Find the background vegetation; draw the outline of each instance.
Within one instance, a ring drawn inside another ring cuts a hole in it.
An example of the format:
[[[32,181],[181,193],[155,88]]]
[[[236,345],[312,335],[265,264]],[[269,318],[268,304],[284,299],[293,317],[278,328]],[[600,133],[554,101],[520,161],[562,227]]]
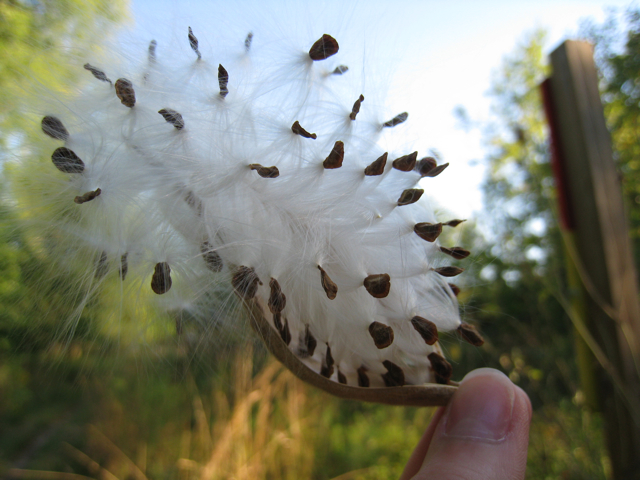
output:
[[[92,478],[372,479],[397,478],[431,417],[430,409],[392,408],[337,400],[303,385],[271,360],[258,344],[233,342],[233,361],[222,362],[217,349],[194,351],[186,335],[159,335],[154,341],[153,354],[143,349],[119,349],[116,341],[97,325],[91,308],[79,318],[75,330],[61,334],[56,319],[69,317],[66,286],[75,284],[59,275],[44,284],[37,274],[52,270],[46,258],[35,252],[16,223],[11,201],[0,207],[0,473],[13,478]],[[495,122],[472,126],[485,132],[489,173],[484,183],[487,213],[480,221],[491,235],[482,236],[473,224],[465,224],[460,242],[476,253],[461,298],[466,320],[478,325],[489,342],[479,350],[449,338],[444,345],[459,372],[487,365],[502,370],[531,396],[534,411],[527,479],[605,479],[610,469],[602,439],[600,418],[585,406],[578,379],[574,350],[575,334],[558,298],[566,297],[565,265],[557,222],[546,130],[538,87],[547,72],[544,31],[529,32],[496,73],[492,91]],[[66,91],[78,84],[77,72],[69,70],[64,56],[70,44],[80,48],[99,48],[95,35],[106,35],[111,21],[125,18],[125,5],[112,1],[0,1],[0,154],[5,161],[21,153],[38,126],[29,116],[30,106],[16,90],[26,77],[30,86]],[[624,18],[613,16],[603,25],[584,23],[581,34],[596,44],[597,59],[602,75],[602,92],[628,206],[635,251],[640,255],[640,149],[638,120],[640,93],[640,11],[629,11]]]

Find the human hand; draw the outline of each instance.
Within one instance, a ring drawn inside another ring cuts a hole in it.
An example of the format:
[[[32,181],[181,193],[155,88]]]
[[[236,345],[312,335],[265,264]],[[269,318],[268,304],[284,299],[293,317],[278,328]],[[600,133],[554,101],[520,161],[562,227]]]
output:
[[[522,480],[525,476],[529,428],[532,412],[530,401],[524,391],[515,385],[503,374],[496,370],[484,368],[470,372],[463,380],[448,406],[438,410],[407,464],[400,480]]]

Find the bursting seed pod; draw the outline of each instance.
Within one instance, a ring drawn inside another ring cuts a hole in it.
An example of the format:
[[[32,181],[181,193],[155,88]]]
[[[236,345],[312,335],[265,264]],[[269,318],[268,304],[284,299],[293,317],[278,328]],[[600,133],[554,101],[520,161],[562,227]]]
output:
[[[451,381],[452,369],[438,344],[438,332],[457,331],[462,339],[479,346],[483,339],[473,327],[460,321],[456,286],[448,282],[464,270],[447,264],[447,259],[463,260],[470,253],[459,246],[437,244],[442,228],[453,228],[462,220],[437,219],[422,198],[430,182],[447,180],[427,178],[418,189],[420,179],[439,175],[448,165],[410,151],[385,151],[377,142],[381,135],[391,135],[412,119],[406,111],[381,119],[367,90],[347,98],[345,84],[357,85],[354,72],[340,62],[340,40],[327,33],[308,40],[295,55],[260,48],[260,35],[252,33],[238,40],[233,56],[208,58],[203,33],[185,25],[183,42],[191,50],[180,68],[163,62],[163,44],[152,40],[144,67],[138,72],[113,70],[92,60],[83,67],[96,78],[73,108],[42,112],[42,133],[59,143],[51,155],[51,175],[64,184],[72,214],[60,226],[78,245],[95,252],[91,264],[95,286],[111,278],[148,289],[166,310],[191,309],[213,289],[224,291],[247,309],[253,327],[265,341],[269,350],[299,377],[338,396],[392,404],[421,405],[444,404],[455,389]]]

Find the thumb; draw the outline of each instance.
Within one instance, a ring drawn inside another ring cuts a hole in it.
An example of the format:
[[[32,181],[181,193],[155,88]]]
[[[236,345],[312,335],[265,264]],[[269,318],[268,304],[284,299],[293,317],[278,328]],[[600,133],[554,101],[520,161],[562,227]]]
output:
[[[431,425],[421,442],[404,472],[402,479],[428,480],[522,480],[525,476],[529,425],[531,418],[531,404],[526,394],[503,374],[494,369],[478,369],[468,374],[463,380],[446,409],[434,418],[435,425]],[[421,453],[427,446],[423,462],[419,463]]]

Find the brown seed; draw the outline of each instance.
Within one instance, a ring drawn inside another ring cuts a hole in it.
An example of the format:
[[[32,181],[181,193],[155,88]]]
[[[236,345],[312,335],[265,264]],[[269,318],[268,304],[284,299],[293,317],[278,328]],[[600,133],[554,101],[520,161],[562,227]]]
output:
[[[115,83],[115,89],[116,93],[122,104],[130,108],[134,107],[136,101],[135,94],[132,84],[130,80],[123,78],[119,78]]]
[[[341,141],[336,141],[332,150],[328,156],[324,161],[322,166],[326,169],[335,169],[341,167],[344,159],[344,143]]]
[[[245,43],[245,48],[248,52],[250,50],[252,42],[253,37],[253,33],[251,32],[249,32],[246,37],[245,40],[244,45]]]
[[[466,341],[471,344],[475,346],[481,346],[484,344],[484,340],[480,334],[474,326],[463,322],[457,329],[458,334]]]
[[[71,149],[64,147],[58,147],[53,153],[51,158],[53,163],[61,172],[68,173],[82,173],[85,167],[83,162]]]
[[[347,72],[348,70],[348,66],[344,65],[338,65],[340,66],[336,67],[332,73],[332,74],[337,75],[341,75]]]
[[[424,177],[435,177],[437,176],[449,166],[449,162],[435,167],[427,173],[422,176]]]
[[[327,366],[332,367],[334,364],[334,360],[331,353],[331,349],[329,345],[327,343],[327,348],[326,352],[325,359]]]
[[[151,287],[154,292],[159,295],[166,293],[171,288],[172,284],[172,280],[170,275],[171,269],[167,262],[160,262],[155,265],[154,273],[152,276]]]
[[[156,59],[156,52],[157,42],[156,40],[152,40],[149,45],[148,50],[148,60],[150,63],[154,63]]]
[[[316,139],[317,135],[314,133],[310,133],[303,128],[299,123],[299,121],[295,121],[291,128],[292,132],[306,138]]]
[[[451,227],[456,227],[460,224],[466,221],[467,220],[453,219],[455,220],[451,220],[442,224],[443,225]]]
[[[124,253],[126,254],[121,255],[120,276],[123,281],[124,281],[128,272],[128,253]]]
[[[404,112],[399,114],[390,120],[384,123],[383,122],[383,127],[393,127],[406,121],[408,117],[408,112]]]
[[[417,223],[414,227],[414,232],[421,238],[429,242],[434,242],[442,232],[442,223],[433,224],[426,222]]]
[[[349,116],[349,117],[353,122],[356,118],[356,115],[359,113],[362,101],[364,101],[364,96],[361,94],[357,100],[355,102],[352,108],[352,110]]]
[[[237,268],[236,272],[232,278],[232,285],[238,295],[245,300],[249,300],[255,297],[257,292],[258,286],[262,284],[253,268],[244,266],[241,266]]]
[[[203,206],[202,201],[198,198],[196,196],[192,191],[188,191],[184,198],[185,202],[189,205],[189,207],[193,208],[198,216],[202,216],[203,210]]]
[[[108,272],[108,259],[106,251],[102,251],[96,262],[95,279],[99,280],[105,276]]]
[[[393,343],[394,337],[394,333],[392,328],[379,322],[375,321],[370,324],[368,329],[370,334],[372,337],[377,348],[379,349],[383,349],[389,346]]]
[[[397,365],[391,362],[392,361],[384,360],[383,364],[387,370],[387,373],[383,374],[382,377],[386,386],[389,387],[403,386],[405,383],[405,379],[403,370]]]
[[[469,256],[470,252],[467,250],[460,247],[453,247],[449,248],[443,247],[441,245],[440,250],[445,254],[449,255],[455,259],[463,259]]]
[[[52,116],[44,116],[41,122],[41,127],[44,133],[52,138],[65,141],[66,141],[70,135],[59,118]]]
[[[375,274],[365,277],[363,284],[368,293],[375,298],[384,298],[389,295],[390,287],[390,276],[387,274]]]
[[[185,125],[182,115],[176,111],[172,109],[166,108],[161,109],[157,112],[161,114],[167,123],[171,123],[177,130],[183,129]]]
[[[432,322],[422,317],[418,316],[414,316],[411,320],[411,324],[415,329],[421,336],[425,342],[429,345],[435,344],[438,340],[438,333],[436,325]]]
[[[251,170],[256,170],[259,176],[266,178],[276,178],[280,175],[277,166],[265,167],[259,164],[250,164],[249,166]]]
[[[277,280],[271,277],[269,284],[270,288],[270,296],[268,300],[268,307],[272,314],[279,313],[285,308],[286,304],[286,296],[282,293],[281,288]]]
[[[217,252],[216,252],[208,241],[204,241],[200,246],[200,250],[202,254],[203,259],[207,268],[213,272],[220,272],[223,268],[223,261]]]
[[[423,189],[405,189],[397,201],[397,206],[402,206],[412,204],[418,201],[421,197],[424,192]]]
[[[415,168],[417,172],[419,172],[422,177],[426,176],[432,169],[436,168],[437,164],[437,160],[433,157],[424,157],[418,161]]]
[[[460,292],[460,288],[457,285],[449,283],[450,284],[448,284],[451,289],[451,290],[456,297],[458,296]]]
[[[385,153],[365,168],[364,172],[366,176],[376,176],[381,175],[384,171],[388,155],[386,151]]]
[[[73,201],[77,204],[82,204],[90,201],[94,199],[101,194],[101,190],[102,189],[98,188],[94,191],[91,191],[87,192],[80,196],[76,196]]]
[[[273,315],[274,326],[278,332],[282,331],[283,328],[282,317],[280,313],[277,313]]]
[[[107,83],[112,84],[111,80],[108,78],[104,72],[91,65],[87,62],[83,67],[87,70],[91,72],[95,78],[99,80],[105,82],[109,82]]]
[[[309,51],[309,55],[312,60],[316,61],[323,60],[337,53],[339,49],[338,42],[334,38],[327,34],[324,34],[321,38],[314,43]]]
[[[365,387],[365,388],[370,386],[370,382],[368,377],[366,373],[367,371],[366,367],[362,366],[357,369],[358,382],[358,386],[361,387]]]
[[[322,286],[328,298],[331,300],[335,299],[337,294],[338,289],[337,285],[333,282],[326,272],[322,267],[318,265],[318,269],[320,270],[321,274],[321,280]]]
[[[415,167],[417,156],[417,151],[410,154],[402,156],[394,160],[392,164],[393,168],[401,171],[408,172],[412,171]]]
[[[218,74],[218,78],[220,93],[219,93],[222,98],[224,98],[228,95],[229,91],[227,86],[228,86],[229,75],[225,68],[219,63]]]
[[[305,331],[303,335],[301,344],[304,348],[299,352],[300,356],[305,357],[309,357],[314,355],[315,349],[317,345],[317,341],[311,333],[308,325],[305,326]]]
[[[337,374],[338,378],[338,382],[341,384],[347,384],[347,380],[345,375],[341,372],[338,369]]]
[[[288,321],[285,317],[284,321],[284,325],[283,323],[282,328],[280,331],[280,333],[282,340],[286,343],[284,344],[289,345],[291,341],[292,337],[290,331],[288,323]]]
[[[434,352],[430,354],[429,353],[428,357],[435,375],[436,382],[440,384],[448,384],[450,379],[452,375],[452,367],[447,360],[443,358],[440,354]]]
[[[456,276],[463,272],[465,270],[463,269],[458,267],[452,266],[448,266],[444,267],[440,267],[435,269],[436,273],[440,274],[442,276],[447,277],[451,277]]]
[[[193,32],[191,28],[192,27],[188,27],[188,38],[191,48],[197,55],[199,61],[201,59],[201,55],[198,49],[198,41]]]
[[[331,354],[331,349],[327,343],[327,348],[325,358],[321,368],[320,374],[328,379],[333,374],[334,368],[334,360]]]

